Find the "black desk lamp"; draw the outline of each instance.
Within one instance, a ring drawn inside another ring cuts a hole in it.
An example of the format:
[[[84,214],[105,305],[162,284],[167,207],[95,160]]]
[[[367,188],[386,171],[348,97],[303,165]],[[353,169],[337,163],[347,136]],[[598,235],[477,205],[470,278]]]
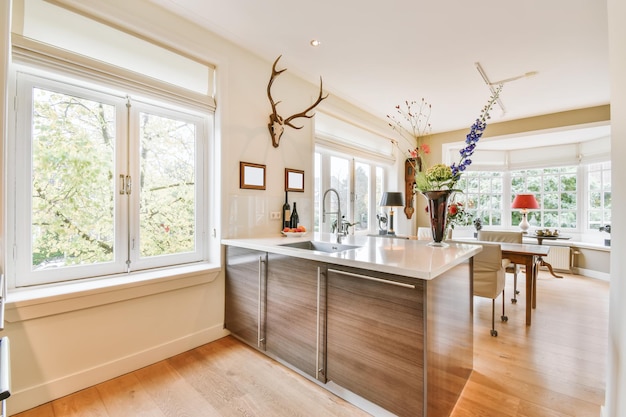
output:
[[[380,204],[381,207],[390,207],[389,220],[389,228],[387,234],[391,235],[395,235],[394,224],[394,212],[393,207],[400,207],[404,206],[403,196],[401,192],[384,192],[381,199]]]

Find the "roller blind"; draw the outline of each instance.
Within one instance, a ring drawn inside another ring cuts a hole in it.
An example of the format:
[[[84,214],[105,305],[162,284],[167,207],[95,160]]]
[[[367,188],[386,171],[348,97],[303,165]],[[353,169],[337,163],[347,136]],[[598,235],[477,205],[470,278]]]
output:
[[[610,136],[574,143],[510,150],[488,150],[480,149],[480,143],[477,147],[472,159],[471,170],[488,170],[499,171],[521,169],[576,165],[610,160]],[[454,162],[459,160],[459,152],[463,147],[464,143],[455,143],[453,144],[445,144],[443,148],[443,154],[447,159],[446,163]]]
[[[136,92],[167,95],[187,104],[191,103],[197,106],[215,108],[214,91],[214,67],[134,36],[130,34],[41,0],[20,0],[16,9],[23,13],[13,13],[12,36],[13,61],[48,69],[60,69],[92,78],[109,81]]]
[[[395,160],[393,142],[388,138],[352,123],[345,121],[322,112],[317,112],[315,116],[315,126],[316,144],[332,150],[336,150],[344,152],[348,152],[352,154],[386,162],[392,164]]]

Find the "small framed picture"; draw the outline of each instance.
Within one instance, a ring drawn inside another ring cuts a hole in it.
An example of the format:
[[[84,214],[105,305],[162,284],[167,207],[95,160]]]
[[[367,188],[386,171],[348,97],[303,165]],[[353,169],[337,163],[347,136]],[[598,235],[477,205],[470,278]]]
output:
[[[249,189],[266,190],[266,165],[244,162],[240,162],[240,189]]]
[[[304,192],[304,171],[295,169],[285,168],[285,191]]]

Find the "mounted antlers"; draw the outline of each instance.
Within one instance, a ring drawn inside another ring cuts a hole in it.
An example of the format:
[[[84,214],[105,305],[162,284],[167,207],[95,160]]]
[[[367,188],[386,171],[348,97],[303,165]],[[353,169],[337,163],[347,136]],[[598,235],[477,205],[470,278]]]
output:
[[[302,112],[294,114],[285,119],[278,114],[276,107],[280,102],[280,101],[275,102],[271,95],[271,87],[276,77],[287,69],[276,70],[276,66],[282,55],[280,55],[275,61],[272,68],[272,74],[267,89],[268,97],[272,107],[272,114],[269,115],[270,122],[267,124],[272,138],[272,143],[275,148],[279,146],[280,139],[284,131],[284,126],[286,125],[296,129],[300,129],[304,126],[296,126],[291,123],[294,120],[298,118],[312,118],[315,114],[307,115],[307,113],[315,108],[320,102],[328,97],[328,94],[323,97],[322,88],[322,79],[320,76],[320,89],[318,98],[312,105]]]

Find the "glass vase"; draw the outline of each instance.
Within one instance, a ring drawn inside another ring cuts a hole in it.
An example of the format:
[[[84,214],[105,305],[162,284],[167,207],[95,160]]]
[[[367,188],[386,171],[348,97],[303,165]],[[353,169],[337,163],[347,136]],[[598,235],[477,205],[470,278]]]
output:
[[[422,195],[427,199],[429,216],[433,242],[430,243],[431,246],[448,246],[444,241],[446,230],[446,222],[448,210],[448,199],[452,192],[449,190],[438,190],[432,191],[422,192]]]

